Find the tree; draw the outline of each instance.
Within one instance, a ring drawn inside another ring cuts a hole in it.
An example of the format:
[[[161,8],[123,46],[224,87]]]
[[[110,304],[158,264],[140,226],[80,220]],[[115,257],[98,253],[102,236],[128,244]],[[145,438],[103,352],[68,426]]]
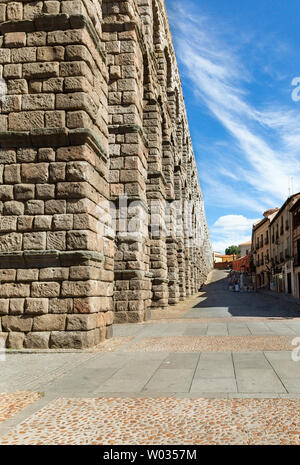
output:
[[[240,250],[238,246],[232,245],[226,249],[225,252],[226,255],[238,255],[240,254]]]

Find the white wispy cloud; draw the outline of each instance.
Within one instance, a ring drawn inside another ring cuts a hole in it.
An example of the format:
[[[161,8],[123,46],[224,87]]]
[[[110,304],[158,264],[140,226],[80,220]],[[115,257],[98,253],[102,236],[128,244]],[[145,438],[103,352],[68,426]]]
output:
[[[258,221],[258,219],[249,219],[242,215],[225,215],[221,217],[214,223],[213,228],[214,229],[216,230],[221,229],[224,231],[229,232],[233,229],[239,232],[243,232],[247,231],[250,227]]]
[[[261,214],[264,209],[280,205],[287,196],[290,177],[294,176],[294,189],[300,191],[300,159],[299,155],[300,129],[300,111],[291,107],[286,108],[276,102],[264,104],[263,108],[257,108],[252,104],[247,85],[252,79],[246,65],[239,56],[238,51],[226,44],[224,26],[196,12],[189,14],[190,9],[185,2],[175,2],[170,17],[176,31],[175,38],[178,58],[184,66],[185,74],[189,79],[200,104],[204,104],[211,114],[223,127],[232,139],[234,156],[227,153],[223,166],[219,162],[200,157],[200,178],[205,184],[207,205],[240,206],[241,210],[247,208]],[[227,164],[235,166],[235,170],[226,171]],[[209,170],[213,165],[214,171]],[[239,183],[234,183],[239,178]]]
[[[211,237],[213,248],[216,251],[223,253],[228,246],[233,245],[238,245],[252,239],[251,238],[252,226],[259,220],[254,218],[253,219],[247,218],[242,215],[224,215],[219,218],[214,224],[211,229]]]
[[[237,187],[235,188],[229,183],[227,184],[221,181],[216,174],[216,169],[203,172],[201,178],[204,183],[205,181],[206,189],[205,201],[206,205],[215,205],[221,208],[236,210],[251,210],[257,212],[262,212],[266,209],[265,205],[272,205],[272,202],[269,203],[250,195],[250,194],[242,190],[240,182],[237,183]]]

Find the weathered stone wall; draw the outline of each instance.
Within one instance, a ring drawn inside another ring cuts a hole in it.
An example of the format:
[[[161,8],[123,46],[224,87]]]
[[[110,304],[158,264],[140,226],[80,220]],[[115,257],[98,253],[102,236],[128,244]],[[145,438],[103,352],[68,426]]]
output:
[[[8,348],[89,347],[112,335],[112,322],[138,322],[147,319],[151,312],[175,303],[196,292],[204,281],[212,265],[208,233],[176,61],[164,6],[161,0],[77,0],[73,1],[0,1],[0,74],[7,91],[1,102],[0,125],[0,330]],[[164,224],[167,209],[168,232]]]

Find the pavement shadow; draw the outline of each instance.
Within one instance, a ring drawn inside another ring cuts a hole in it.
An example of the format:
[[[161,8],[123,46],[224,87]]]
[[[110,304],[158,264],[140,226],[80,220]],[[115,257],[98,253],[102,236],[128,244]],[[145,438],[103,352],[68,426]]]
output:
[[[201,290],[201,301],[192,308],[188,315],[200,316],[221,317],[219,316],[248,317],[288,318],[300,318],[300,306],[295,303],[285,301],[280,295],[269,296],[258,292],[234,292],[229,290],[227,277],[222,274],[219,279],[217,276],[214,281],[203,286]]]

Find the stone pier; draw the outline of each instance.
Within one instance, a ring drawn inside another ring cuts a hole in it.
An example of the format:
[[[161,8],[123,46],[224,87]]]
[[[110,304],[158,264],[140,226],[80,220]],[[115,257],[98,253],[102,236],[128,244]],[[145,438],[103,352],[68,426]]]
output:
[[[0,74],[1,80],[0,131],[0,335],[7,348],[88,348],[112,336],[113,323],[142,322],[151,317],[151,313],[177,303],[199,290],[212,266],[212,255],[195,158],[193,152],[180,80],[163,0],[118,0],[24,1],[0,1]]]

